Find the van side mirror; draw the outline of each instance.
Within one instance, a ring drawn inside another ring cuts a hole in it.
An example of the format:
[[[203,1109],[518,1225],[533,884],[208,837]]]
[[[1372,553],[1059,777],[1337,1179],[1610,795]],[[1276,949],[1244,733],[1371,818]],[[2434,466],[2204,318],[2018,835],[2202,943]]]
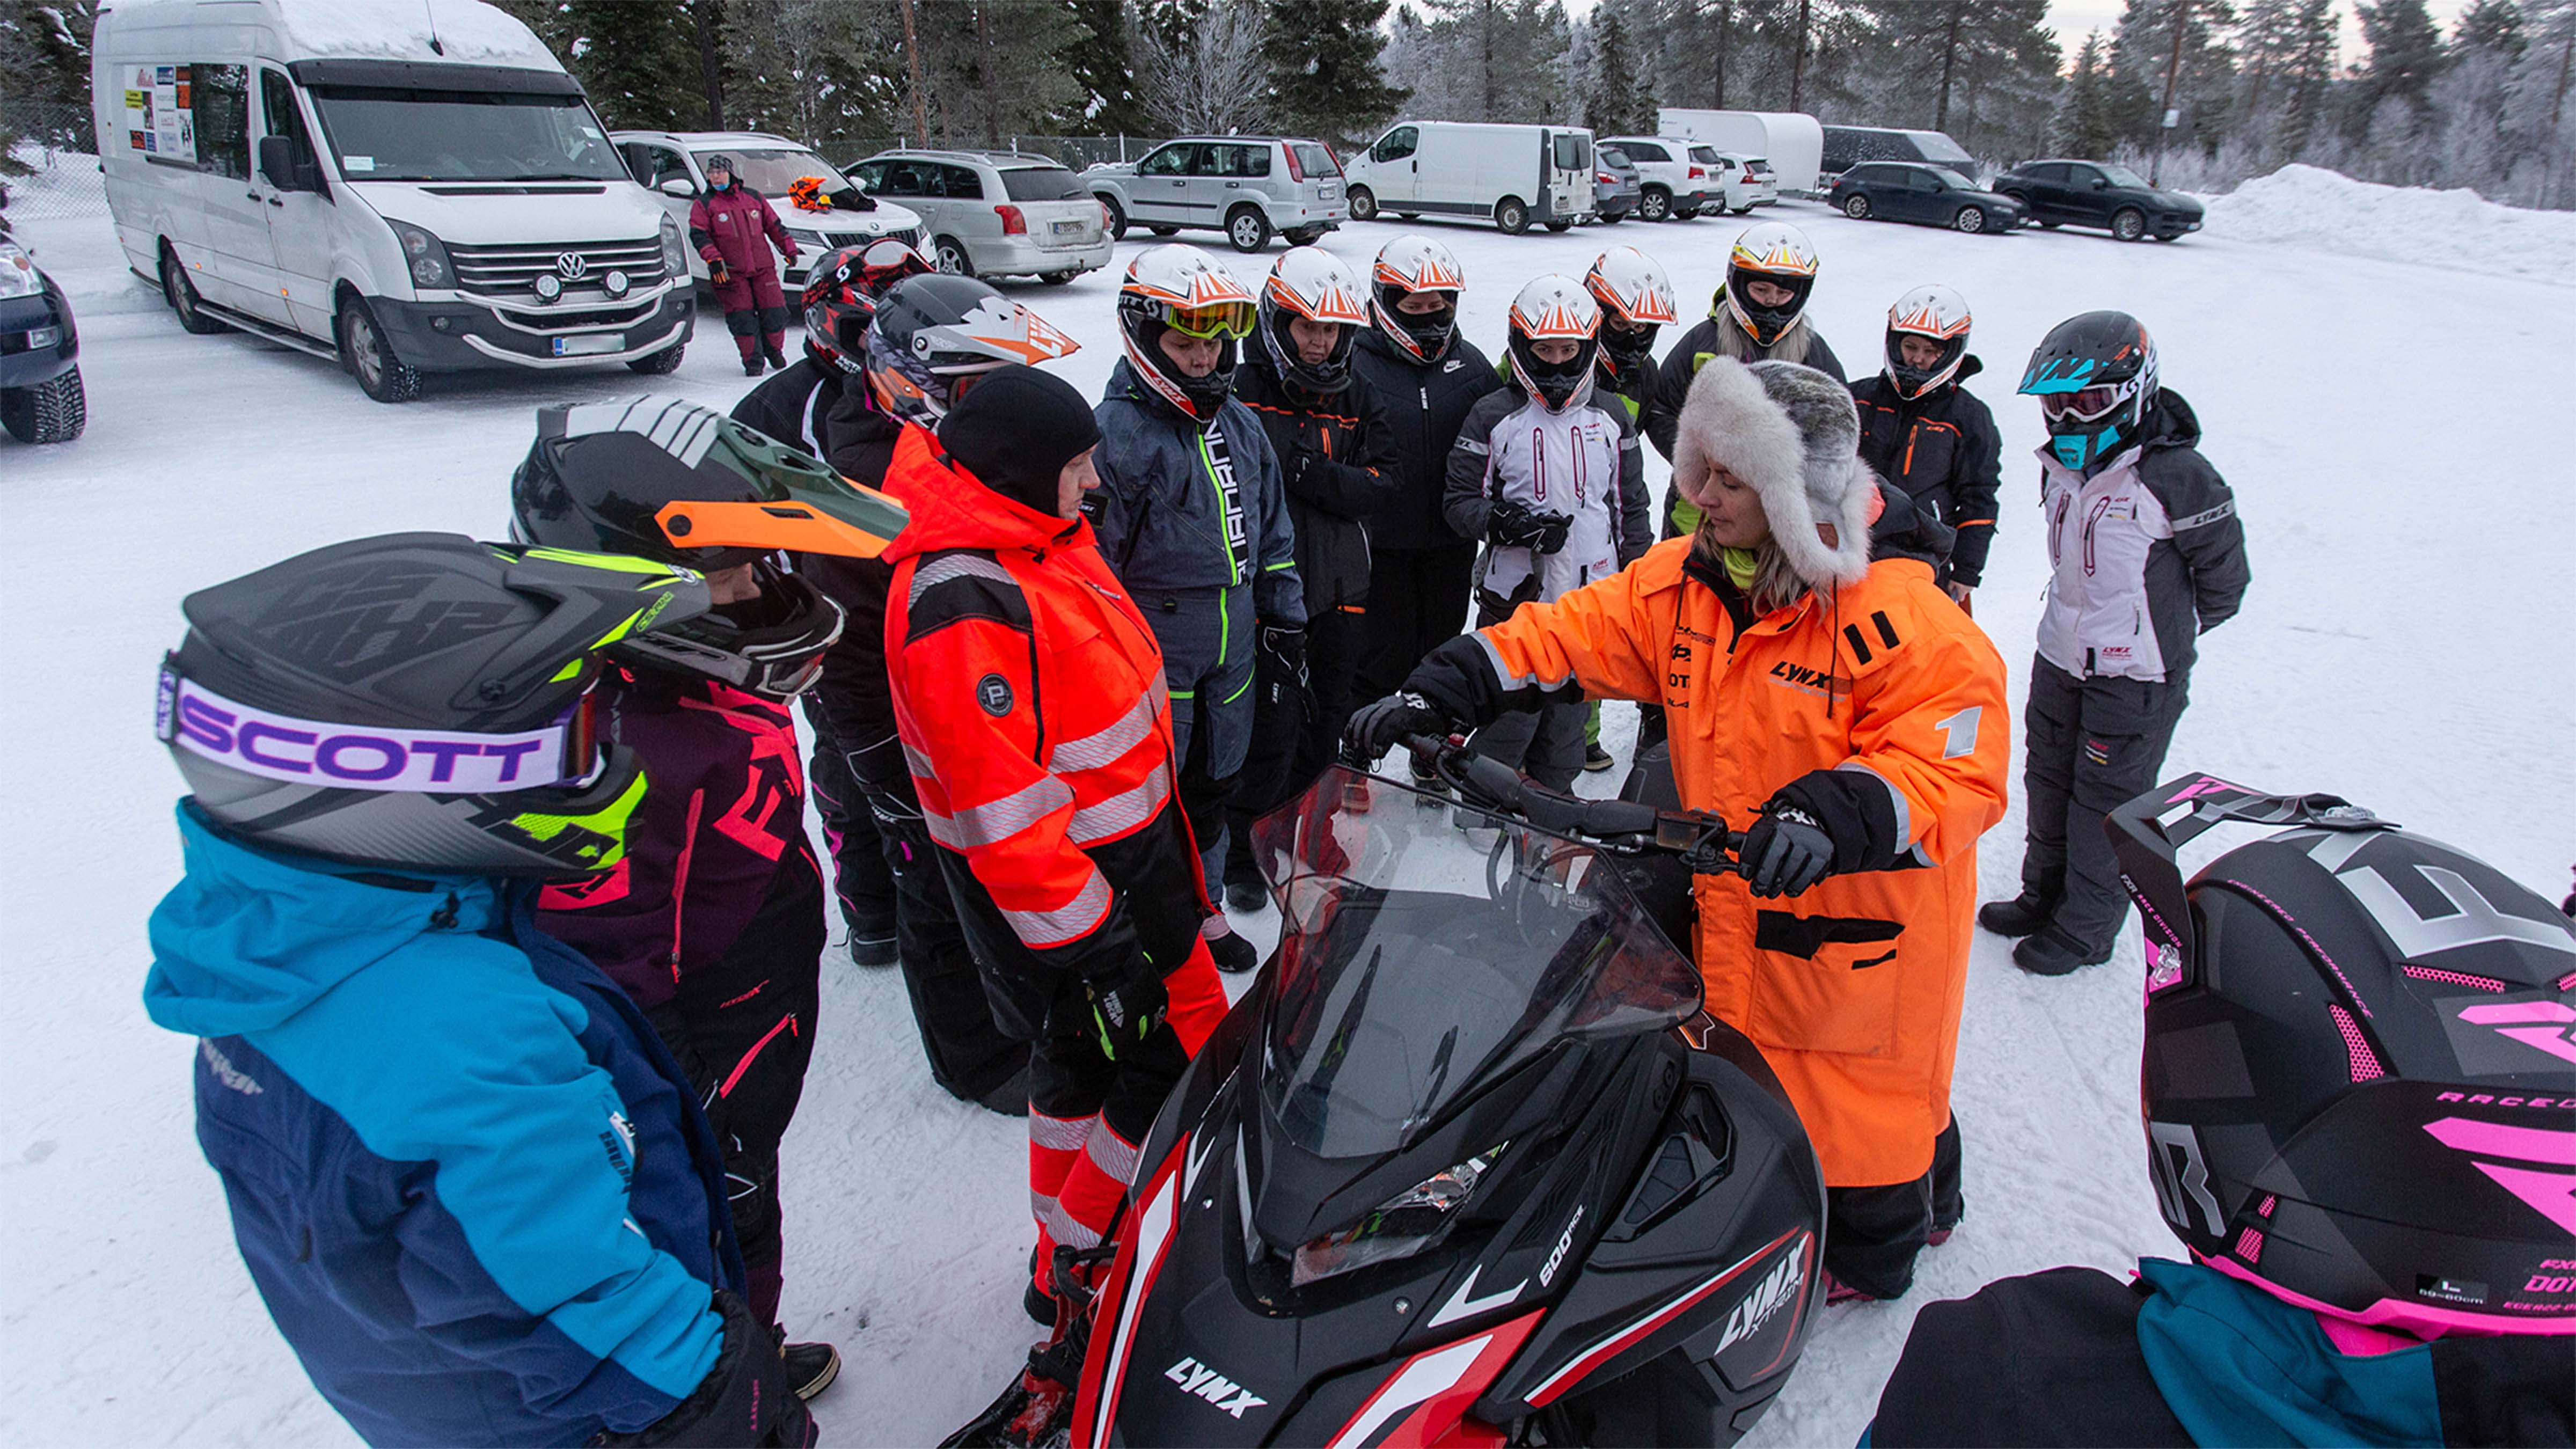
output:
[[[283,192],[307,192],[327,195],[316,160],[305,146],[294,138],[282,136],[265,136],[259,140],[257,149],[258,167],[261,177],[277,190]]]
[[[680,199],[694,199],[698,193],[697,189],[690,181],[683,177],[675,177],[662,181],[656,189],[664,195]]]

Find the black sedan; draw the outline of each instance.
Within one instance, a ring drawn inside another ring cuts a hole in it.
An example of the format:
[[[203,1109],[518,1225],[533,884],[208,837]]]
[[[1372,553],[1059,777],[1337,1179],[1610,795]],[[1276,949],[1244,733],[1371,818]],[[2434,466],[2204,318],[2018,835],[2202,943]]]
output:
[[[1880,219],[1938,225],[1973,234],[2007,232],[2022,224],[2027,216],[2020,201],[1981,188],[1956,170],[1925,163],[1869,162],[1850,167],[1836,180],[1827,197],[1830,203],[1854,219]]]
[[[2135,241],[2150,235],[2160,241],[2171,241],[2202,226],[2203,206],[2190,197],[2154,188],[2126,168],[2109,162],[2058,159],[2028,162],[2000,175],[1994,189],[2025,204],[2033,221],[2046,228],[2068,225],[2103,228],[2122,241]]]

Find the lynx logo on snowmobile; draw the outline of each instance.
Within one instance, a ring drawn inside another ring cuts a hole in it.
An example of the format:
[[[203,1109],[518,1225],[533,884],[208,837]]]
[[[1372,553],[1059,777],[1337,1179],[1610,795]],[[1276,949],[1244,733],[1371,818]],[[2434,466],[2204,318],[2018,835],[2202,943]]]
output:
[[[1538,1281],[1542,1289],[1550,1286],[1572,1244],[1576,1230],[1584,1215],[1584,1207],[1579,1204],[1540,1272]]]
[[[1184,1357],[1166,1370],[1164,1377],[1182,1388],[1186,1392],[1202,1399],[1240,1420],[1248,1409],[1265,1406],[1269,1401],[1250,1392],[1193,1358]]]
[[[1804,1283],[1803,1254],[1800,1250],[1789,1255],[1731,1310],[1713,1357],[1760,1329],[1779,1308],[1795,1300]]]

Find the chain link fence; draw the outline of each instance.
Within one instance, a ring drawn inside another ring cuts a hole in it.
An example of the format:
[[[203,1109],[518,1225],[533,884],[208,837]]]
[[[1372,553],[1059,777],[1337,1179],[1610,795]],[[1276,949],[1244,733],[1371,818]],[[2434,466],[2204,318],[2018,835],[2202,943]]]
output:
[[[1094,164],[1138,159],[1161,142],[1157,137],[1005,135],[988,142],[980,137],[956,137],[920,142],[906,135],[870,137],[834,137],[816,144],[817,151],[844,167],[885,150],[920,145],[933,149],[1012,152],[1048,157],[1078,172]]]
[[[4,164],[0,164],[0,206],[12,222],[107,215],[107,205],[90,116],[85,107],[0,97],[0,138],[10,142]]]

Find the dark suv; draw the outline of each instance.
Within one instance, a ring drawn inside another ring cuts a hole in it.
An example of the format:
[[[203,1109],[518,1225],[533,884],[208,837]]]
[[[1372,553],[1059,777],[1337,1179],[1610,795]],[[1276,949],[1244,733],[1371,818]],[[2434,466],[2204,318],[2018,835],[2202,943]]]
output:
[[[2020,202],[1979,187],[1966,176],[1950,168],[1916,163],[1877,161],[1853,165],[1835,181],[1828,194],[1829,203],[1855,220],[1872,218],[1940,225],[1971,234],[2009,232],[2024,222],[2025,212]]]
[[[2201,228],[2204,212],[2202,204],[2190,197],[2157,189],[2124,167],[2109,162],[2057,159],[2027,162],[1996,177],[1993,189],[2023,203],[2033,221],[2045,228],[2069,225],[2103,228],[2122,241],[2135,241],[2149,235],[2166,242]]]

